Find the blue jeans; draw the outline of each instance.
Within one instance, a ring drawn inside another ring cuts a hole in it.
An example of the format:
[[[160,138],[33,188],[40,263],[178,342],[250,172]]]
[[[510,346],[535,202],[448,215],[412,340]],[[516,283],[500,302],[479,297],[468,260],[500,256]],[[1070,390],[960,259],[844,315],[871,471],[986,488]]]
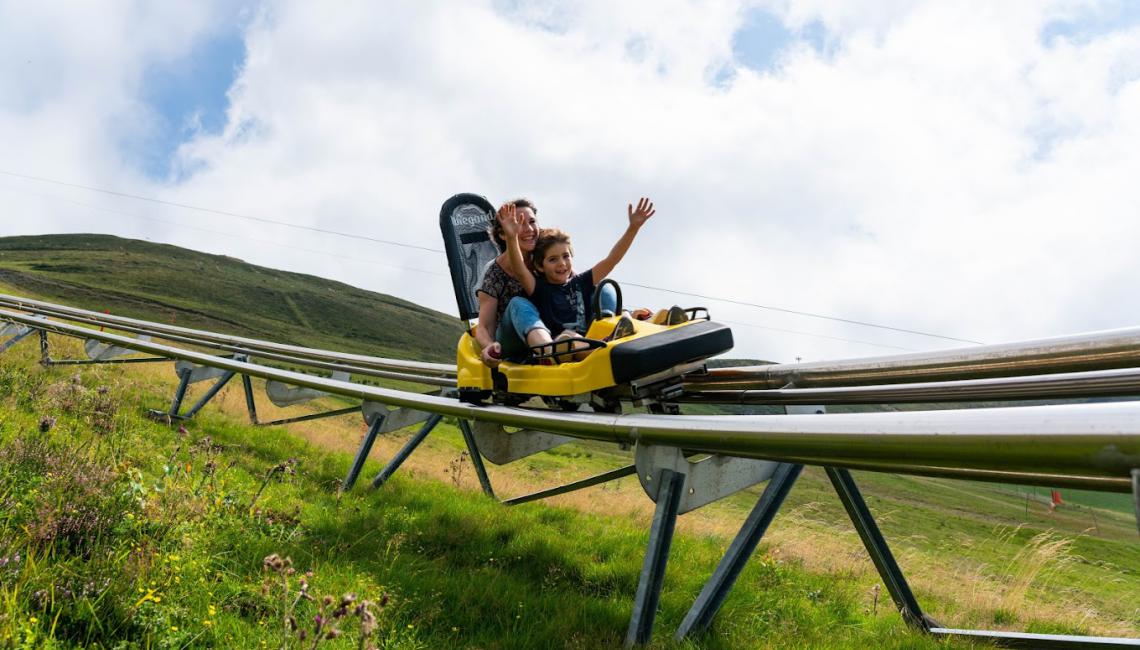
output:
[[[535,329],[549,329],[542,321],[537,309],[531,301],[524,297],[519,296],[511,299],[496,330],[495,339],[501,345],[503,358],[512,359],[526,358],[531,352],[526,341],[526,335]],[[600,307],[602,311],[616,312],[617,304],[616,292],[611,285],[605,285],[600,293]]]

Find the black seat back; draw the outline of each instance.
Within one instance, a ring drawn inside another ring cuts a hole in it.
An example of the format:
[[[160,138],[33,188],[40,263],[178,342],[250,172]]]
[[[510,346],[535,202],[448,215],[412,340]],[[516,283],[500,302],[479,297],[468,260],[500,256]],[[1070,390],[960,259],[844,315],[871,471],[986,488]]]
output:
[[[475,293],[482,281],[484,272],[490,262],[496,258],[500,252],[490,238],[489,229],[494,218],[494,207],[485,197],[469,193],[462,193],[445,200],[440,213],[440,225],[460,316],[465,322],[477,318],[479,307]]]

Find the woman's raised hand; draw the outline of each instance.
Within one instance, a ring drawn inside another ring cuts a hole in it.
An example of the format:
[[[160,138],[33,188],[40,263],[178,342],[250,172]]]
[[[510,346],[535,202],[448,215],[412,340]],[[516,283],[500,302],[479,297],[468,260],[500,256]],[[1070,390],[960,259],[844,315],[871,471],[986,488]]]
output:
[[[654,204],[647,198],[643,197],[639,199],[636,210],[632,204],[629,204],[628,209],[630,225],[639,228],[651,217],[655,214]]]
[[[513,238],[518,236],[522,215],[517,211],[516,206],[512,203],[505,203],[500,208],[497,215],[497,218],[502,228],[504,235],[508,238]]]

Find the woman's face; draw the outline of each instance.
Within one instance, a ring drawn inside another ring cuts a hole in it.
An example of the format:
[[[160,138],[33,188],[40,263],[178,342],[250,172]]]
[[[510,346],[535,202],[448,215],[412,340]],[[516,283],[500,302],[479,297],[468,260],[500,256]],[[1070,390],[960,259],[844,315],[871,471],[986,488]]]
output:
[[[536,243],[539,230],[534,212],[529,208],[520,208],[518,212],[522,217],[522,222],[519,229],[519,243],[520,247],[523,252],[532,252]]]

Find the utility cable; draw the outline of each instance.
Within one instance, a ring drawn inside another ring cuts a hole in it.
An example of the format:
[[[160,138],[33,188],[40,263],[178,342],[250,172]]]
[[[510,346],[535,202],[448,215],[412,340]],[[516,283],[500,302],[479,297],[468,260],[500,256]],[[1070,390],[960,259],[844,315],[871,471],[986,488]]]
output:
[[[115,209],[93,205],[56,196],[4,187],[0,187],[0,190],[16,192],[44,199],[60,201],[89,209],[173,226],[222,236],[231,239],[240,239],[279,248],[295,250],[330,257],[343,261],[350,261],[381,266],[430,275],[446,277],[450,274],[366,259],[346,256],[342,254],[318,250],[220,231]]]
[[[290,228],[436,253],[445,253],[442,249],[429,247],[297,224],[171,201],[58,180],[0,170],[0,175],[69,187],[168,206],[277,225]],[[641,284],[627,281],[623,284],[645,289],[771,311],[861,326],[970,344],[984,344],[980,341],[948,336],[916,330],[773,306]]]
[[[621,284],[642,288],[709,300],[802,316],[839,322],[875,328],[959,342],[975,344],[984,344],[979,341],[953,337],[920,331],[855,320],[772,306],[707,295],[657,287],[625,281]]]
[[[297,224],[182,203],[78,184],[0,170],[0,174],[13,177],[96,192],[114,196],[149,202],[162,205],[203,212],[308,231],[383,244],[438,253],[444,253],[442,249],[433,248],[350,233]]]
[[[913,348],[892,345],[860,340],[795,330],[754,324],[717,318],[716,322],[721,323],[735,325],[758,329],[825,339],[870,346],[910,352],[917,351]]]

